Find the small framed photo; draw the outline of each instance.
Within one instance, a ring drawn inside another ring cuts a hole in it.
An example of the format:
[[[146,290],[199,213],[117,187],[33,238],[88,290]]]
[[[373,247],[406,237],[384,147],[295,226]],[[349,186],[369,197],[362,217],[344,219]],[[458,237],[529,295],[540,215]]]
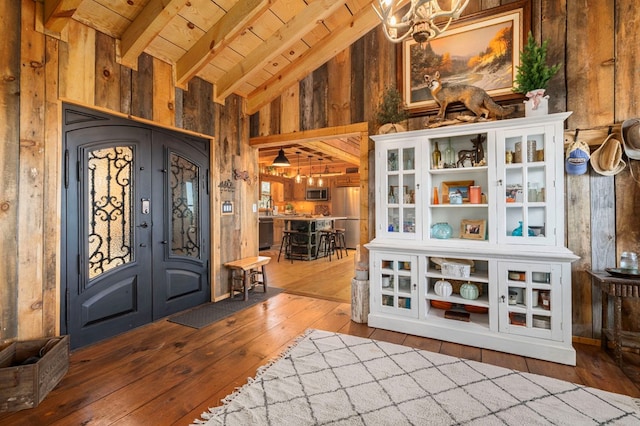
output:
[[[442,202],[446,204],[450,202],[449,197],[449,193],[459,193],[462,198],[462,202],[467,203],[469,202],[469,193],[470,187],[474,185],[474,180],[467,180],[465,181],[456,181],[442,182]]]
[[[464,239],[471,239],[484,240],[486,233],[486,220],[474,220],[462,219],[461,224],[460,237]]]

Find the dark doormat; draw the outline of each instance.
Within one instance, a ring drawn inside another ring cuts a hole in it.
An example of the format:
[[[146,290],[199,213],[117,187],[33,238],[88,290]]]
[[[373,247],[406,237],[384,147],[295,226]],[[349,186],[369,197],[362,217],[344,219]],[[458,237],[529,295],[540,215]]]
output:
[[[180,313],[168,318],[168,321],[194,328],[199,329],[251,306],[266,300],[282,292],[283,288],[269,287],[266,293],[261,290],[249,291],[249,296],[247,301],[243,301],[242,295],[237,294],[235,298],[228,298],[218,302],[213,302],[204,304],[187,311]]]

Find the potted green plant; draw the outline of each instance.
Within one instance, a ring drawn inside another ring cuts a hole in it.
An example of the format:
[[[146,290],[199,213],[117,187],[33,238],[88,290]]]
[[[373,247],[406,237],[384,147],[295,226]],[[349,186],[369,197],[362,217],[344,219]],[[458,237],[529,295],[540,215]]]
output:
[[[561,65],[557,64],[551,66],[547,65],[547,50],[548,40],[543,41],[540,45],[536,42],[531,32],[529,32],[527,42],[523,50],[520,54],[520,64],[517,68],[514,91],[525,95],[528,99],[525,103],[525,115],[529,116],[534,115],[542,115],[547,113],[548,105],[548,95],[544,96],[549,81],[558,71]]]
[[[393,133],[406,130],[400,123],[406,120],[408,116],[403,106],[401,95],[397,89],[391,87],[386,89],[385,89],[382,100],[378,107],[377,116],[376,115],[377,121],[380,126],[379,133]]]

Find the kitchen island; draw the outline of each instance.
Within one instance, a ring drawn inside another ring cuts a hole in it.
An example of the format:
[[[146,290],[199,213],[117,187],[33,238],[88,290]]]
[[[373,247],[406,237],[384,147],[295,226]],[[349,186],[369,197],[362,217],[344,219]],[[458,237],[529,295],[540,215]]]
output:
[[[297,259],[308,260],[313,260],[318,258],[318,251],[321,231],[332,229],[335,220],[345,219],[345,217],[331,216],[321,216],[313,217],[284,215],[277,218],[283,218],[284,224],[283,232],[292,232],[291,252],[287,253],[287,257],[292,256]]]

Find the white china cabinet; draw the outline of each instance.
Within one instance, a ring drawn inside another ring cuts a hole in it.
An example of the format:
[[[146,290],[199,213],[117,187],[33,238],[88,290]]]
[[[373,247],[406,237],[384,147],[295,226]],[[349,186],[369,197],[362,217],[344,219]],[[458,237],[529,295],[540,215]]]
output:
[[[374,136],[376,168],[376,238],[366,245],[370,251],[370,326],[403,332],[568,364],[575,365],[575,352],[571,344],[571,262],[578,258],[564,246],[564,168],[563,135],[564,122],[570,112],[537,117],[509,119]]]

